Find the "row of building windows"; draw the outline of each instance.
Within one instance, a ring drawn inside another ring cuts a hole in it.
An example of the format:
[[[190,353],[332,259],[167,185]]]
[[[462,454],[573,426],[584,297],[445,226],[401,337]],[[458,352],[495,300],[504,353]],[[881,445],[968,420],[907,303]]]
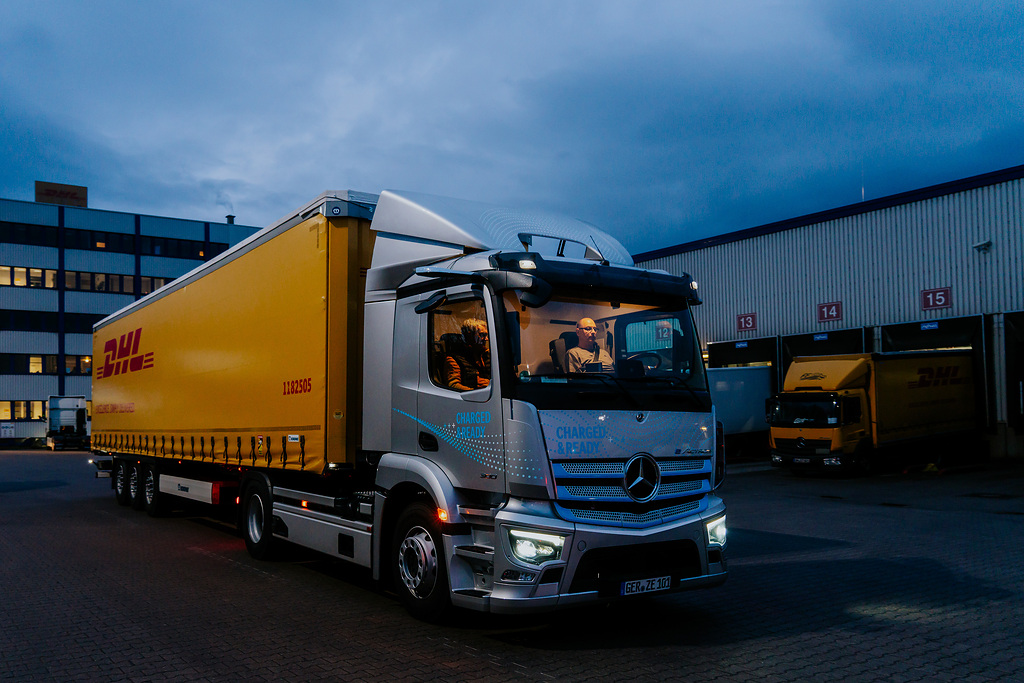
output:
[[[52,354],[18,354],[0,353],[0,374],[6,375],[13,374],[43,374],[54,375],[60,373],[59,356]],[[92,375],[92,356],[66,354],[63,371],[68,375]]]
[[[40,400],[0,400],[0,420],[42,420],[46,418],[46,401]]]
[[[134,275],[81,272],[77,271],[64,271],[64,286],[66,290],[104,292],[126,294],[134,294]],[[52,289],[56,288],[59,281],[58,270],[0,265],[0,286],[10,286]],[[140,295],[146,295],[172,281],[173,278],[142,276],[140,280]]]
[[[137,246],[139,255],[202,260],[218,255],[228,248],[228,244],[183,239],[147,236],[140,236],[137,243],[135,234],[65,228],[65,249],[74,249],[135,254]],[[0,242],[39,246],[58,247],[58,228],[54,227],[0,221]]]
[[[55,312],[0,309],[0,330],[7,331],[45,332],[53,333],[59,331],[59,314]],[[103,314],[64,313],[64,334],[92,334],[93,325],[107,316]]]

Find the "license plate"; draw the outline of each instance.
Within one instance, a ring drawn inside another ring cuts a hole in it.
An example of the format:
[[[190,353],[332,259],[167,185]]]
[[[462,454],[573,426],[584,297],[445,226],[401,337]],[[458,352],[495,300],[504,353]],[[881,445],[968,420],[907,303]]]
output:
[[[809,464],[811,459],[807,458],[800,458],[796,457],[794,458],[793,459],[793,463],[798,464]]]
[[[671,588],[672,582],[671,576],[665,576],[661,577],[623,582],[621,586],[621,595],[632,595],[657,591],[664,590]]]

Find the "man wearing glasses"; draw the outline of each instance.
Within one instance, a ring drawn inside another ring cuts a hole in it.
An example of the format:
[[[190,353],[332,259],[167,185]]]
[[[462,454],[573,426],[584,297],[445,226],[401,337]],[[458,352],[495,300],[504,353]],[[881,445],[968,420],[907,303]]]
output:
[[[566,369],[568,373],[602,372],[610,373],[614,371],[614,365],[611,356],[597,344],[598,328],[594,320],[589,318],[583,318],[577,323],[576,330],[579,341],[579,345],[566,352]]]

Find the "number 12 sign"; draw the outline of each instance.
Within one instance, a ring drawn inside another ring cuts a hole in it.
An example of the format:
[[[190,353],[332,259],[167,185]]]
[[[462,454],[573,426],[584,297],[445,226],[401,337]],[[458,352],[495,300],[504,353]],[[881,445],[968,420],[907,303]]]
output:
[[[921,291],[921,310],[932,310],[952,307],[951,287],[943,287],[945,288],[930,289]]]

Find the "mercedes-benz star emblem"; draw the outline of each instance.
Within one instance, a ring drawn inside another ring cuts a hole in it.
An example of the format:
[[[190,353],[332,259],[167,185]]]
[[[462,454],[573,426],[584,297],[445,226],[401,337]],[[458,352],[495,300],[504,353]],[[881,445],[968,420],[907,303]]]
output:
[[[647,502],[656,496],[659,485],[661,473],[658,463],[651,455],[644,453],[639,453],[629,460],[626,465],[624,479],[624,487],[630,498],[639,503]]]

